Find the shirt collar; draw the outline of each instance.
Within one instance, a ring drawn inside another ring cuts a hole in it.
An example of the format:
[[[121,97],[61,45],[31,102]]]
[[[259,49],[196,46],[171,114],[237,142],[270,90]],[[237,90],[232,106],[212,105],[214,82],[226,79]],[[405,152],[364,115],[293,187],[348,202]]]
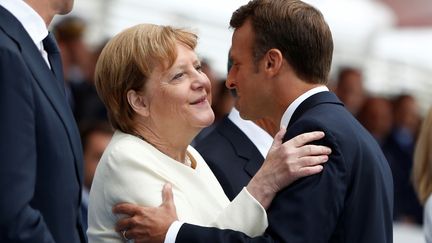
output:
[[[229,119],[246,135],[257,148],[265,159],[273,141],[273,138],[263,129],[251,121],[242,119],[240,116],[239,111],[233,108],[228,116]]]
[[[27,3],[22,0],[0,0],[0,5],[2,6],[18,19],[18,20],[23,26],[33,41],[40,50],[42,46],[42,40],[48,35],[48,31],[45,23],[41,16],[31,7]]]
[[[300,104],[308,98],[313,95],[320,92],[329,91],[329,89],[325,86],[321,86],[308,90],[308,91],[304,93],[292,102],[284,113],[281,120],[281,126],[287,127],[293,114]]]

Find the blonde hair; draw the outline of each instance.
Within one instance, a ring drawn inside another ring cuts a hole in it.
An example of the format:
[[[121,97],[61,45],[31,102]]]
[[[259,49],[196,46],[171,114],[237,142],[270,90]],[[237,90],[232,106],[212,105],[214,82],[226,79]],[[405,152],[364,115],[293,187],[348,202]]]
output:
[[[432,107],[429,111],[427,116],[423,122],[419,135],[416,146],[414,155],[413,176],[413,181],[419,200],[423,204],[427,201],[428,196],[432,194]]]
[[[165,69],[171,68],[177,57],[176,43],[181,43],[194,50],[197,43],[197,36],[189,31],[168,26],[162,26],[150,24],[140,24],[127,29],[118,34],[111,39],[103,49],[96,65],[95,74],[95,83],[99,96],[104,103],[108,112],[108,116],[113,127],[127,133],[133,133],[135,111],[130,106],[127,100],[127,92],[130,90],[142,91],[146,82],[154,69],[160,65]]]

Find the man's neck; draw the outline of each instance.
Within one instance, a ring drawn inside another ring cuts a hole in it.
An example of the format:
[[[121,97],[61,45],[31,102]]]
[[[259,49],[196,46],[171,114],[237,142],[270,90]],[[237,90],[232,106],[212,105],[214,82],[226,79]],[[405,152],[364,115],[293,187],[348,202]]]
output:
[[[50,9],[49,4],[47,1],[35,0],[23,0],[40,15],[44,21],[47,27],[48,27],[52,20],[55,14],[50,12]]]

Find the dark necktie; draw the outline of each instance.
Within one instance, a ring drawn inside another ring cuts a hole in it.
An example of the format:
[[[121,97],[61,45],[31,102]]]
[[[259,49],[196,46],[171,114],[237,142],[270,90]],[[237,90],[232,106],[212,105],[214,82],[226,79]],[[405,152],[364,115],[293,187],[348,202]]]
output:
[[[60,51],[58,47],[55,39],[51,32],[48,35],[43,41],[44,48],[48,55],[48,59],[50,63],[52,72],[53,72],[59,84],[62,91],[62,92],[66,92],[64,90],[64,81]]]

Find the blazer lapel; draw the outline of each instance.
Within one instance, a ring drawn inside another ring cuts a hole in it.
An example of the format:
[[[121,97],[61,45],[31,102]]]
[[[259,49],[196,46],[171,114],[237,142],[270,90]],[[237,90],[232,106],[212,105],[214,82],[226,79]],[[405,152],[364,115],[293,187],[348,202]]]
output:
[[[75,121],[63,91],[58,84],[59,80],[57,80],[54,74],[47,65],[41,54],[36,47],[34,43],[21,24],[14,16],[2,7],[0,5],[0,28],[4,30],[17,44],[20,50],[24,60],[29,68],[38,86],[41,88],[62,121],[69,137],[69,141],[75,156],[76,172],[81,184],[82,178],[82,156],[79,134],[76,126]],[[60,78],[61,82],[64,78]]]
[[[343,103],[339,100],[335,94],[331,92],[326,91],[324,92],[320,92],[311,96],[301,103],[297,109],[296,109],[291,118],[287,129],[297,120],[308,110],[320,104],[327,103],[331,103],[344,106],[343,105]]]
[[[223,123],[219,128],[222,135],[226,137],[230,142],[236,152],[237,156],[243,158],[247,161],[244,166],[245,172],[252,177],[254,176],[261,166],[264,160],[264,159],[256,147],[249,139],[232,121],[227,118],[224,118]]]

